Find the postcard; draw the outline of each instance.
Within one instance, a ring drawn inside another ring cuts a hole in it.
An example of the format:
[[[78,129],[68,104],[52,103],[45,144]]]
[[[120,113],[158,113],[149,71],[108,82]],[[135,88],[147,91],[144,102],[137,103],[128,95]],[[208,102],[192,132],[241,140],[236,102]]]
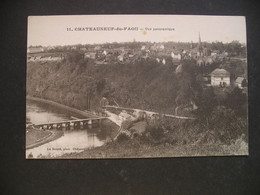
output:
[[[56,15],[52,16],[28,16],[27,53],[26,99],[26,126],[25,130],[26,144],[25,159],[88,159],[121,158],[147,158],[248,155],[248,90],[246,20],[244,16],[177,15]]]

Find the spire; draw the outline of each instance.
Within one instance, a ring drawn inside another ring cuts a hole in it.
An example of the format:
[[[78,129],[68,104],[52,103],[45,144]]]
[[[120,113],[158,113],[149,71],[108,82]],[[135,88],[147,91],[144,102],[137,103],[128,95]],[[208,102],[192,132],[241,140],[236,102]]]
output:
[[[199,44],[201,44],[200,33],[199,31]]]
[[[201,56],[203,48],[201,41],[200,33],[200,31],[199,34],[199,38],[198,49],[200,53]]]
[[[197,48],[198,50],[198,56],[202,56],[203,54],[203,48],[201,42],[200,31],[199,33],[199,40]]]
[[[201,47],[201,42],[200,31],[199,34],[199,47]]]

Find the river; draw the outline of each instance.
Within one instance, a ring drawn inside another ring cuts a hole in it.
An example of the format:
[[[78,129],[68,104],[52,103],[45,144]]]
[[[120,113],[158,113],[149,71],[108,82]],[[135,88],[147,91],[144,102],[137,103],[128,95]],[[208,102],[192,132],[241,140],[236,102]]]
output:
[[[77,129],[64,129],[58,131],[63,131],[63,135],[57,139],[44,144],[34,148],[26,150],[26,157],[30,156],[34,158],[53,158],[69,153],[80,152],[84,149],[93,147],[97,147],[103,145],[107,139],[109,139],[112,131],[112,127],[102,125],[98,127],[88,127]],[[78,118],[87,118],[77,114],[45,103],[27,100],[26,107],[26,121],[33,123],[40,123],[61,121]]]

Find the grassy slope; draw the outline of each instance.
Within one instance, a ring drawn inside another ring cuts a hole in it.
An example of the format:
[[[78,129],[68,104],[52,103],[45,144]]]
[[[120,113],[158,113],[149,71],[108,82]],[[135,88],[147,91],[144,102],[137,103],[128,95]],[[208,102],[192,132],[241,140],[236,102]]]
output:
[[[38,141],[48,137],[52,134],[50,131],[45,131],[33,129],[30,129],[26,130],[26,146],[36,143]]]
[[[141,144],[135,140],[131,140],[123,143],[110,143],[100,147],[85,150],[81,153],[77,153],[63,156],[60,158],[147,158],[156,157],[154,158],[163,157],[174,157],[197,156],[212,156],[241,155],[248,155],[248,148],[245,142],[230,145],[208,144],[193,145],[193,144],[178,145],[164,144],[166,145],[161,144],[155,146],[147,144]]]

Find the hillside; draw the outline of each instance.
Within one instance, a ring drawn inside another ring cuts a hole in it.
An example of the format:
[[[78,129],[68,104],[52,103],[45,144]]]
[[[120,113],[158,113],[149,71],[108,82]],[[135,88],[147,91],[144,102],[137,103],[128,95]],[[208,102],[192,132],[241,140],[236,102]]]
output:
[[[66,105],[78,108],[82,110],[87,109],[95,109],[100,107],[99,103],[102,97],[107,97],[111,105],[117,103],[121,106],[138,108],[173,113],[176,105],[175,100],[180,89],[180,85],[183,80],[175,74],[175,66],[158,64],[156,61],[142,59],[134,63],[128,64],[120,64],[120,63],[101,65],[95,65],[94,61],[88,60],[82,60],[76,63],[68,61],[58,62],[47,62],[43,63],[37,62],[28,62],[27,69],[27,94],[30,95],[53,100]]]
[[[228,63],[221,65],[217,62],[205,67],[196,66],[196,60],[182,60],[180,65],[177,66],[172,63],[165,64],[159,63],[154,59],[145,59],[141,58],[127,63],[116,62],[104,64],[97,64],[94,59],[84,59],[79,55],[72,55],[60,61],[43,61],[28,62],[27,67],[27,95],[52,100],[59,103],[82,110],[97,110],[101,108],[100,100],[105,96],[111,105],[118,105],[122,107],[134,108],[153,111],[166,114],[177,114],[181,116],[188,116],[193,115],[196,120],[192,121],[177,121],[165,119],[153,119],[146,121],[146,127],[144,129],[138,144],[165,144],[165,138],[170,145],[182,145],[198,143],[203,144],[217,143],[226,144],[231,146],[239,140],[248,143],[247,120],[247,90],[236,87],[233,83],[228,87],[218,87],[206,86],[204,80],[203,75],[207,75],[212,72],[215,68],[222,66],[230,71],[234,78],[243,73],[245,68],[243,63]],[[130,122],[124,130],[130,132],[134,122]]]

